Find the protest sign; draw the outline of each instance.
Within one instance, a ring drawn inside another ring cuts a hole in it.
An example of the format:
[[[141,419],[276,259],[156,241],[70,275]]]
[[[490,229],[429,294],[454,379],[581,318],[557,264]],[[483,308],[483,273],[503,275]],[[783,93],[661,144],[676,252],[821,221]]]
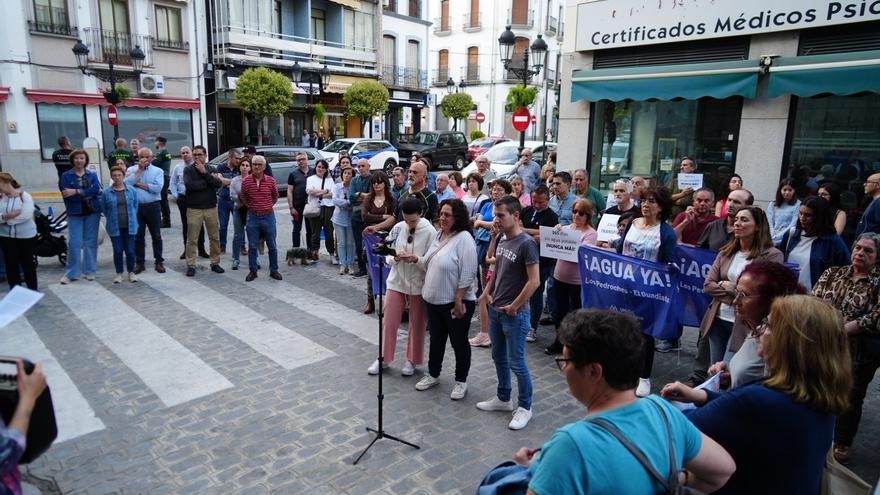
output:
[[[370,274],[373,294],[377,296],[380,292],[380,281],[381,283],[381,294],[385,293],[387,278],[390,272],[390,268],[386,263],[383,267],[382,273],[380,278],[379,271],[379,256],[373,253],[373,246],[381,242],[381,240],[378,236],[371,234],[364,234],[363,237],[364,248],[367,260],[368,269]]]
[[[703,185],[703,174],[697,173],[690,174],[682,173],[678,175],[678,189],[683,190],[687,188],[691,188],[695,190],[700,189]]]
[[[679,305],[677,299],[677,272],[673,266],[654,263],[621,255],[589,246],[580,246],[578,260],[583,285],[582,290],[582,304],[583,308],[608,309],[633,315],[641,322],[643,332],[661,339],[671,340],[680,337],[677,309]]]
[[[540,256],[577,263],[578,257],[577,250],[581,243],[582,232],[570,229],[555,230],[552,227],[540,226]]]
[[[713,299],[703,291],[704,282],[717,255],[716,252],[679,244],[676,248],[676,259],[679,263],[680,271],[678,279],[679,301],[679,323],[688,326],[699,327],[703,317]]]
[[[608,214],[604,214],[600,220],[597,230],[598,235],[597,240],[600,242],[609,242],[619,237],[617,225],[620,215]]]

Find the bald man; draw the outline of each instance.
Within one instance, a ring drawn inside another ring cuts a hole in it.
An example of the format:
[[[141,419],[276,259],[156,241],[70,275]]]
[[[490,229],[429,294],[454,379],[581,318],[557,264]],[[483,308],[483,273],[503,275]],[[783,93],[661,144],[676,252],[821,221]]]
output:
[[[126,167],[133,165],[133,157],[131,152],[127,148],[127,141],[123,138],[118,138],[115,142],[115,149],[111,152],[109,154],[107,158],[108,167],[112,168],[118,159],[122,159],[126,161]]]
[[[864,192],[866,196],[870,196],[872,200],[870,204],[863,214],[857,226],[856,236],[866,232],[880,233],[880,200],[880,173],[875,173],[868,177],[864,185]]]

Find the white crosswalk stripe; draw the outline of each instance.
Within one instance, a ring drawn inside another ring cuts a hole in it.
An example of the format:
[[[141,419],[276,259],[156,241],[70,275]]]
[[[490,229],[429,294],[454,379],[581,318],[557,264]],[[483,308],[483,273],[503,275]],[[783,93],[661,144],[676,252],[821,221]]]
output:
[[[91,432],[104,429],[105,425],[96,415],[93,409],[74,383],[42,341],[30,323],[24,318],[19,318],[3,329],[3,352],[14,357],[20,357],[42,364],[52,396],[58,430],[56,444]]]
[[[176,274],[160,275],[145,272],[141,279],[153,288],[209,321],[286,369],[290,370],[336,356],[334,352],[302,336],[296,332],[273,320],[268,320],[247,306],[201,284]]]
[[[167,407],[208,395],[233,386],[228,380],[138,312],[98,283],[79,282],[64,286],[51,284],[50,289],[98,339],[102,341],[111,351],[147,385]]]

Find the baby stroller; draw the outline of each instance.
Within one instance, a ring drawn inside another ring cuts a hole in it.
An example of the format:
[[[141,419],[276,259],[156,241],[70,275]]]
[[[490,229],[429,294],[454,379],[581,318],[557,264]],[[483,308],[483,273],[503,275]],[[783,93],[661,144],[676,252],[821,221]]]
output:
[[[55,218],[51,206],[49,209],[48,215],[44,214],[40,208],[35,205],[34,210],[34,217],[37,228],[37,243],[35,251],[35,265],[38,265],[38,257],[57,257],[59,261],[62,265],[66,265],[67,257],[67,246],[66,239],[63,233],[67,227],[67,213],[65,212]]]

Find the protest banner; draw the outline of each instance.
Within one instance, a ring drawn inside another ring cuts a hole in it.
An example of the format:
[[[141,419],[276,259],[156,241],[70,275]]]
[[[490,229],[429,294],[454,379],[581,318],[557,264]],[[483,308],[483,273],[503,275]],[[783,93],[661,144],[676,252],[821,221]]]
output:
[[[597,230],[597,241],[602,242],[609,242],[619,237],[617,225],[620,215],[608,214],[604,214],[601,218]]]
[[[387,278],[390,272],[390,267],[385,263],[380,278],[379,269],[379,256],[373,253],[373,246],[381,242],[381,240],[378,236],[371,234],[364,234],[363,237],[364,248],[367,259],[367,263],[372,285],[372,290],[374,295],[379,295],[380,291],[380,280],[381,282],[382,295],[385,293]]]
[[[578,260],[578,248],[581,243],[582,232],[570,229],[556,230],[552,227],[540,226],[540,256],[560,260],[569,261],[575,264]]]
[[[663,265],[621,255],[589,246],[580,246],[578,260],[582,281],[582,304],[583,308],[606,309],[631,314],[641,322],[643,332],[660,339],[671,340],[679,337],[681,328],[678,322],[678,281],[676,268],[671,265]]]
[[[679,262],[680,273],[678,279],[679,301],[679,321],[681,325],[699,327],[703,317],[712,300],[710,296],[704,293],[704,282],[717,255],[717,252],[679,244],[676,248],[676,258]]]
[[[687,188],[691,188],[695,190],[700,189],[703,185],[703,174],[697,173],[690,174],[682,173],[678,175],[678,189],[683,190]]]

